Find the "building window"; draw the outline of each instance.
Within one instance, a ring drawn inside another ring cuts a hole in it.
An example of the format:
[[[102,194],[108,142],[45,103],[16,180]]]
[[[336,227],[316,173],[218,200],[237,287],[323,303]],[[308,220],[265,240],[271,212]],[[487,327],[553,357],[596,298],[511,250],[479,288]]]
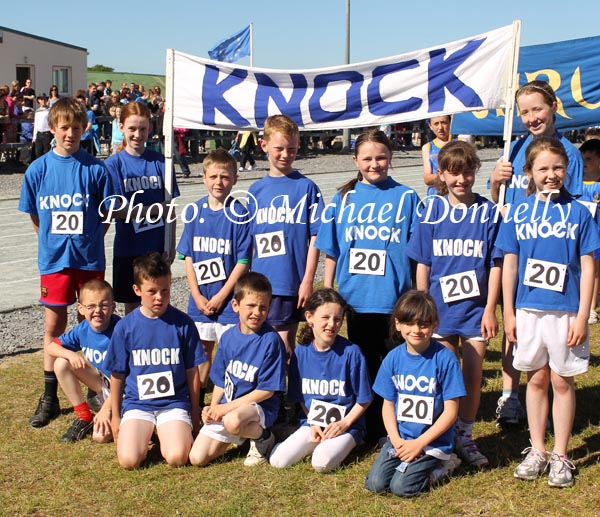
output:
[[[71,90],[70,86],[71,68],[69,67],[53,67],[52,74],[53,80],[53,84],[57,85],[59,93],[59,95],[70,95]]]

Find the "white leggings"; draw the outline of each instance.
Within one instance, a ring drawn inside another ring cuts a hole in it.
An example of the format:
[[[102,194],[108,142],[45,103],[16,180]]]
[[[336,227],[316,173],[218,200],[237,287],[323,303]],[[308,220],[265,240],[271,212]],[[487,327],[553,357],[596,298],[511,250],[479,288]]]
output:
[[[319,443],[311,441],[309,426],[302,426],[284,441],[275,446],[270,457],[270,463],[273,467],[284,468],[293,465],[312,453],[312,465],[315,470],[319,472],[325,472],[337,468],[357,444],[351,434],[344,433],[334,438],[328,439]]]

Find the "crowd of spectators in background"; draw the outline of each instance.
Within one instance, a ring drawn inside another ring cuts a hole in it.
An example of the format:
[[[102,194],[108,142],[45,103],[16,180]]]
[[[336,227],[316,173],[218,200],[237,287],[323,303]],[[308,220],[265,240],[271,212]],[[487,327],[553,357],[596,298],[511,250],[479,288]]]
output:
[[[163,151],[160,138],[163,131],[164,98],[160,86],[156,85],[148,89],[142,84],[122,82],[119,89],[114,88],[111,79],[97,83],[90,82],[86,90],[77,90],[74,95],[87,105],[89,125],[82,141],[83,147],[93,154],[107,156],[119,151],[121,139],[118,123],[119,108],[130,102],[145,102],[152,113],[153,123],[151,134],[157,142],[157,150]],[[17,80],[0,86],[0,144],[18,143],[31,144],[13,153],[16,160],[26,164],[50,149],[52,137],[47,124],[47,112],[60,97],[57,85],[52,85],[48,95],[42,93],[36,96],[31,79],[27,79],[22,87]],[[395,149],[404,152],[420,149],[427,139],[427,128],[423,120],[390,125],[381,128],[389,137]],[[189,170],[185,161],[186,153],[194,159],[204,150],[205,132],[197,130],[175,129],[175,158],[185,175]],[[327,151],[334,148],[335,138],[339,132],[330,131],[321,133],[301,133],[301,152],[310,149]],[[481,137],[480,144],[485,147],[498,147],[502,145],[502,137]],[[566,134],[572,142],[584,141],[584,130],[576,130]],[[225,135],[221,141],[218,137],[215,145],[227,148],[231,142]],[[260,145],[256,145],[256,152],[260,155]],[[240,158],[240,168],[245,165]],[[3,150],[5,160],[7,151]]]

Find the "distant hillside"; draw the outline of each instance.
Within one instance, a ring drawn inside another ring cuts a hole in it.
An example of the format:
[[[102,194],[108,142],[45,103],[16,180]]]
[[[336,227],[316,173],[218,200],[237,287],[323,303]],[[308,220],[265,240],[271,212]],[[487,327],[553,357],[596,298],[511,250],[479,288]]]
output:
[[[112,80],[113,89],[121,90],[121,83],[125,81],[128,85],[132,82],[143,85],[147,90],[155,85],[159,85],[164,96],[165,92],[165,76],[155,75],[149,75],[132,73],[104,72],[87,72],[87,85],[91,82],[97,83],[101,81]]]

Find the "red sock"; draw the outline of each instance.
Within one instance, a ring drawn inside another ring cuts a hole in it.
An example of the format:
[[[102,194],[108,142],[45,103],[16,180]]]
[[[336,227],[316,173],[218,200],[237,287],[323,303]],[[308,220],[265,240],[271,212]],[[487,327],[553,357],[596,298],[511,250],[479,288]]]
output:
[[[86,422],[89,422],[93,420],[93,415],[86,401],[84,401],[81,405],[74,406],[74,410],[76,418],[80,419]]]

